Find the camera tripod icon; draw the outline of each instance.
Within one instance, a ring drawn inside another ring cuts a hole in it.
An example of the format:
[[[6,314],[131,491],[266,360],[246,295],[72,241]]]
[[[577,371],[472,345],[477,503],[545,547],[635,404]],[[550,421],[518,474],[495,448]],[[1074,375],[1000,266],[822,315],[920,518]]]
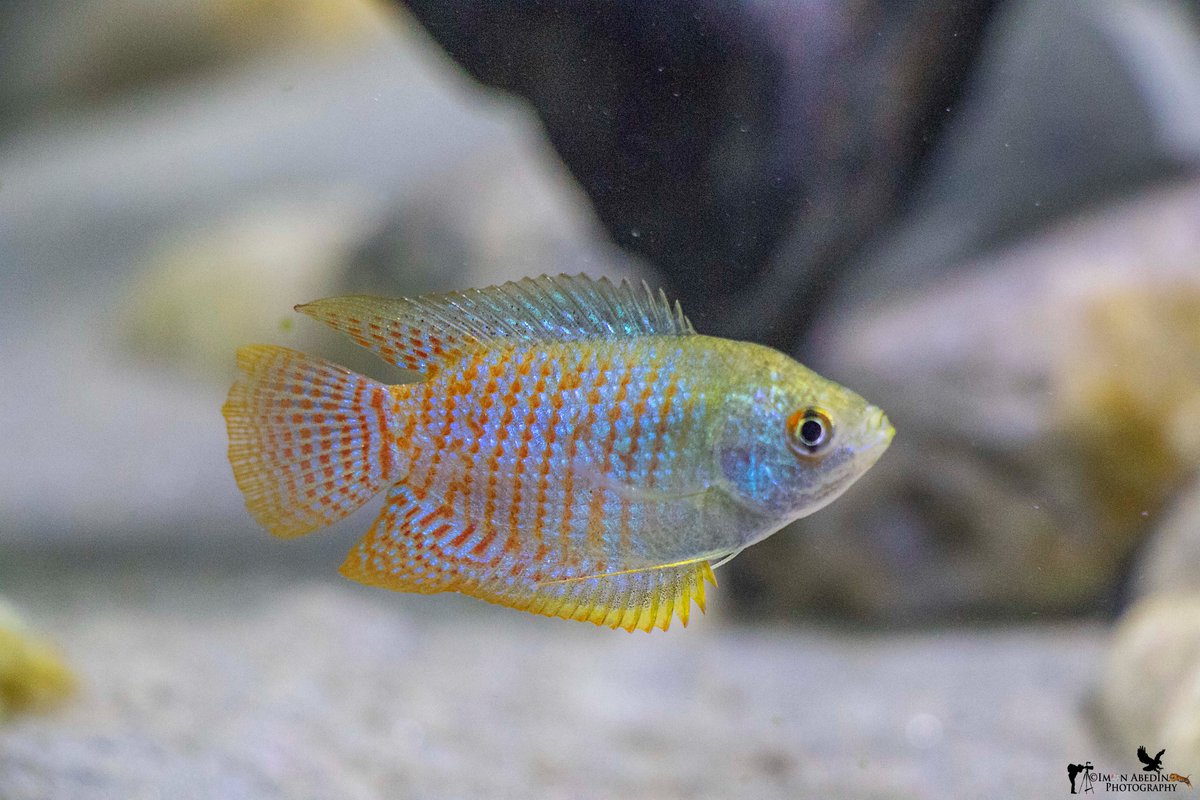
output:
[[[1094,793],[1093,776],[1094,767],[1090,760],[1083,764],[1068,764],[1067,770],[1071,785],[1071,794]]]

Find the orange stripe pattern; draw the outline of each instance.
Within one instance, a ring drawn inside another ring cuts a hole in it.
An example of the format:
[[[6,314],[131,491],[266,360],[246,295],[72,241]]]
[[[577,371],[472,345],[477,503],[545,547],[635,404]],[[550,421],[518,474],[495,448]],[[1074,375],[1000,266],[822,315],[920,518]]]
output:
[[[686,624],[692,601],[703,607],[705,581],[713,582],[708,560],[687,558],[693,550],[679,533],[701,524],[702,509],[671,497],[704,482],[712,457],[687,446],[703,425],[704,399],[689,376],[704,370],[684,357],[684,341],[694,333],[682,312],[659,294],[582,278],[540,278],[488,289],[411,299],[331,298],[297,308],[340,330],[392,363],[424,374],[419,383],[388,387],[339,367],[283,348],[256,346],[238,351],[242,373],[225,407],[234,473],[252,514],[278,536],[298,536],[346,516],[384,488],[389,498],[371,530],[347,557],[341,572],[364,583],[420,593],[457,591],[527,611],[629,629],[666,628],[676,616]]]
[[[234,385],[223,409],[229,436],[229,456],[237,482],[254,517],[277,537],[292,537],[305,534],[345,517],[396,478],[406,454],[398,447],[394,432],[399,392],[333,364],[282,347],[250,346],[238,350],[238,365],[243,375]]]
[[[621,573],[646,561],[637,537],[654,513],[622,493],[620,486],[669,485],[680,476],[678,460],[689,423],[680,396],[679,347],[670,339],[475,350],[443,364],[435,376],[408,395],[399,416],[419,421],[404,437],[413,456],[411,476],[393,491],[393,505],[347,562],[345,570],[366,582],[420,592],[456,590],[498,602],[527,600],[557,586],[547,607],[625,625],[632,617],[580,610],[587,606],[571,592],[679,591],[694,584],[696,566],[655,572],[650,585],[647,572],[590,583],[581,577]],[[426,510],[408,516],[410,505]]]

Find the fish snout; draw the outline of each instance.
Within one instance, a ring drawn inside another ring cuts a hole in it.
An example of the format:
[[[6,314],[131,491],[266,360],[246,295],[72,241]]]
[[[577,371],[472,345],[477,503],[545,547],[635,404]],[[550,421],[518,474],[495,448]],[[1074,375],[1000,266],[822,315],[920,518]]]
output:
[[[891,441],[896,431],[881,408],[870,405],[867,410],[867,421],[868,441],[873,445],[882,445],[886,447]]]

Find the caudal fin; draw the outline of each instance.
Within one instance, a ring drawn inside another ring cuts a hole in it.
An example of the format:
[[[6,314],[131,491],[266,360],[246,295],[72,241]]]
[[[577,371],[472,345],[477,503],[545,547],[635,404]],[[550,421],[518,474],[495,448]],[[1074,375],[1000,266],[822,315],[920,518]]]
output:
[[[236,356],[242,374],[231,388],[222,412],[226,420],[229,440],[228,457],[250,513],[276,537],[296,537],[313,531],[349,515],[394,479],[399,456],[395,437],[396,399],[389,387],[334,364],[279,346],[253,345],[240,348]]]

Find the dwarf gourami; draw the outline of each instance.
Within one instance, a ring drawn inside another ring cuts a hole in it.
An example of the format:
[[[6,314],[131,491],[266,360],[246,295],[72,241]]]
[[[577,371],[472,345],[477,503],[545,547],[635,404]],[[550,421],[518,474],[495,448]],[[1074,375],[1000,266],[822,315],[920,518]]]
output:
[[[686,625],[693,600],[704,610],[704,582],[715,583],[712,567],[836,498],[881,456],[894,431],[881,410],[769,347],[696,334],[680,308],[647,288],[578,276],[540,277],[484,289],[400,299],[340,296],[296,307],[346,334],[394,365],[423,373],[419,382],[389,386],[320,359],[277,346],[255,345],[238,349],[239,376],[224,407],[234,476],[252,515],[276,537],[301,536],[343,518],[385,490],[383,511],[340,568],[343,575],[365,584],[421,594],[454,591],[526,611],[633,630],[666,629],[675,615]]]

